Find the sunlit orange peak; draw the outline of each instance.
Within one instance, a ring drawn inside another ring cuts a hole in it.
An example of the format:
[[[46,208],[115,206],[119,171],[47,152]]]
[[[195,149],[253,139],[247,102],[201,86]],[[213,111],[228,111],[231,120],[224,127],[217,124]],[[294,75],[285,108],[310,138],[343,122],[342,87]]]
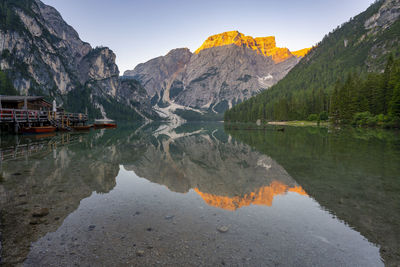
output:
[[[224,209],[233,211],[245,206],[256,205],[272,206],[274,196],[284,194],[288,192],[293,192],[297,193],[301,195],[307,195],[307,193],[303,190],[301,186],[288,187],[288,186],[278,181],[273,181],[269,186],[261,187],[258,191],[249,193],[242,196],[229,197],[210,194],[202,192],[197,188],[194,189],[203,199],[208,205]]]
[[[230,31],[219,34],[211,36],[204,42],[200,48],[195,51],[196,54],[203,50],[210,48],[234,44],[238,46],[244,46],[250,49],[254,50],[258,53],[271,58],[275,63],[279,63],[288,59],[294,56],[298,57],[302,57],[308,53],[309,49],[305,49],[297,51],[293,53],[288,50],[290,49],[276,47],[276,42],[274,36],[264,37],[260,37],[254,38],[250,36],[246,36],[238,31]]]

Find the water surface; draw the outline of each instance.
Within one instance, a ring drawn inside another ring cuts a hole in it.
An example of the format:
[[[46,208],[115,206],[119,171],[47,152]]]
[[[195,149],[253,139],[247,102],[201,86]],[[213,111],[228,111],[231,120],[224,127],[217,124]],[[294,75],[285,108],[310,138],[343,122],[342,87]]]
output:
[[[397,133],[385,132],[333,131],[315,128],[289,128],[283,133],[270,128],[264,131],[224,131],[222,124],[188,124],[175,129],[165,125],[125,126],[112,130],[103,130],[80,134],[67,133],[44,137],[30,137],[1,136],[2,153],[0,190],[1,201],[2,262],[6,265],[49,266],[138,265],[223,265],[266,266],[287,265],[310,266],[375,266],[399,264],[400,143]],[[48,215],[33,217],[33,213],[48,208]]]

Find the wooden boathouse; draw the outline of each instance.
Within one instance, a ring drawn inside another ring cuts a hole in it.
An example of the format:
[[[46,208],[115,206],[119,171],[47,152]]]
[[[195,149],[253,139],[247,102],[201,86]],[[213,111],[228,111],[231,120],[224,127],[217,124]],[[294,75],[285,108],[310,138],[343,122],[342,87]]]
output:
[[[41,96],[0,96],[0,130],[16,133],[20,133],[24,128],[52,126],[60,130],[72,130],[74,126],[85,125],[88,120],[87,114],[79,113],[67,113],[61,108],[56,107],[55,102],[52,104],[48,102]]]

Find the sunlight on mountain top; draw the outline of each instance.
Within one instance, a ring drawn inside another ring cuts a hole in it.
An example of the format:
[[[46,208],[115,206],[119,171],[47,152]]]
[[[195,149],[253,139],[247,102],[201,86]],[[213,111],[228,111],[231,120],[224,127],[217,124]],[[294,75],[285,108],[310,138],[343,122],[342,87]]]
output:
[[[233,44],[237,46],[244,46],[253,50],[257,51],[258,54],[261,54],[267,57],[271,57],[275,63],[279,63],[284,61],[294,56],[298,57],[302,57],[306,55],[311,48],[306,48],[298,51],[292,52],[287,48],[282,48],[276,47],[276,41],[274,36],[264,37],[260,37],[254,38],[250,36],[247,36],[237,31],[230,31],[211,36],[204,42],[200,48],[195,51],[196,54],[203,50],[210,48],[229,45]]]

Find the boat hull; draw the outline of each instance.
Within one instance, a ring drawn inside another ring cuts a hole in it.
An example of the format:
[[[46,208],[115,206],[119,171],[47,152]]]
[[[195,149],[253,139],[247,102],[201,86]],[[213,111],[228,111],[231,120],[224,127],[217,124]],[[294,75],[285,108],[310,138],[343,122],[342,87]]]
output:
[[[113,123],[103,123],[105,124],[101,123],[103,124],[94,124],[94,127],[97,128],[117,128],[117,125]]]
[[[22,128],[22,133],[34,133],[32,134],[39,133],[50,133],[55,132],[56,128],[57,127],[49,126],[44,126],[40,127],[36,127]]]

